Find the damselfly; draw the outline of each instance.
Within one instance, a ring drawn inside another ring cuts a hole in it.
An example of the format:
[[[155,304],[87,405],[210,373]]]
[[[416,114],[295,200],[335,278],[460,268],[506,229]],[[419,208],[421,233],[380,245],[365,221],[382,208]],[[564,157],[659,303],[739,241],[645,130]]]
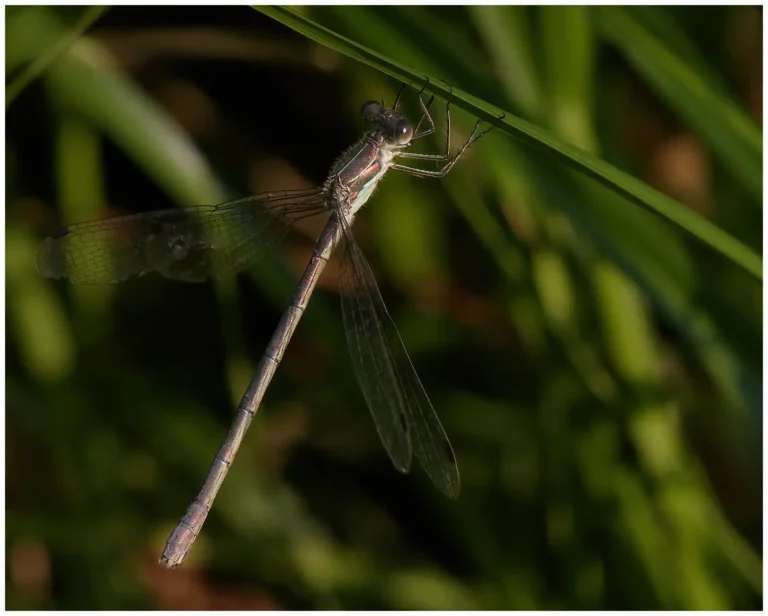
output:
[[[293,299],[276,328],[200,491],[168,539],[160,561],[170,568],[181,564],[201,529],[246,432],[301,317],[317,281],[335,247],[343,240],[341,295],[343,319],[353,367],[382,442],[397,470],[408,473],[414,454],[439,490],[453,499],[459,494],[459,473],[451,444],[413,367],[393,321],[384,304],[371,269],[351,233],[352,221],[388,170],[398,170],[418,177],[443,178],[467,149],[491,129],[479,132],[480,120],[456,154],[450,154],[450,95],[446,104],[446,150],[438,155],[409,152],[411,144],[435,132],[435,125],[429,111],[434,95],[427,103],[419,92],[420,119],[414,128],[397,109],[402,87],[391,109],[373,100],[362,105],[362,118],[374,127],[337,159],[325,183],[316,189],[273,192],[210,206],[171,209],[71,225],[45,240],[38,255],[38,269],[45,277],[66,278],[77,284],[113,283],[154,271],[170,279],[196,282],[244,270],[258,258],[274,233],[285,232],[294,220],[328,212],[329,216]],[[397,163],[397,159],[440,163],[441,169],[429,170]]]

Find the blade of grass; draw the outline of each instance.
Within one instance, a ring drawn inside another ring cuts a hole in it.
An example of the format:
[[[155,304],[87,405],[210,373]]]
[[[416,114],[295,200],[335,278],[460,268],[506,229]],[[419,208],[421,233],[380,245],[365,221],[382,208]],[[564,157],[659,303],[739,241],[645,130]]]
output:
[[[546,103],[550,126],[559,136],[589,152],[598,153],[598,141],[591,125],[595,73],[596,41],[591,10],[584,7],[550,7],[539,8],[539,15],[546,80]]]
[[[189,137],[168,114],[153,101],[127,76],[109,69],[107,52],[90,41],[76,44],[49,72],[46,81],[54,102],[62,107],[82,114],[114,141],[140,165],[144,168],[148,175],[180,204],[217,203],[223,199],[215,178],[201,154]]]
[[[602,35],[613,43],[665,102],[708,144],[725,168],[747,188],[753,197],[762,198],[762,137],[759,129],[741,109],[737,103],[731,99],[715,85],[710,85],[698,70],[687,63],[627,11],[617,6],[598,10],[597,19]]]
[[[491,59],[493,72],[506,91],[507,98],[513,105],[517,105],[527,118],[536,119],[541,115],[542,94],[540,81],[530,39],[532,34],[527,8],[523,6],[469,6],[468,10]]]
[[[631,200],[642,205],[678,226],[762,281],[762,258],[737,239],[673,199],[608,163],[558,139],[548,132],[520,118],[507,114],[503,117],[499,110],[486,102],[458,89],[451,90],[447,85],[435,82],[383,54],[363,46],[324,27],[288,8],[261,6],[257,10],[315,41],[376,69],[396,79],[418,87],[427,86],[437,95],[445,99],[450,95],[457,106],[471,113],[513,137],[547,153],[554,160],[569,164]]]
[[[709,64],[685,30],[673,17],[668,7],[660,6],[642,5],[638,6],[627,6],[626,11],[636,22],[642,24],[647,30],[660,39],[692,70],[696,73],[715,91],[731,95],[732,93],[722,75],[715,70],[713,66]]]
[[[88,8],[68,32],[64,33],[60,39],[45,52],[40,55],[6,87],[6,110],[13,102],[30,83],[45,71],[47,67],[68,49],[109,7],[103,6],[94,6]]]
[[[76,41],[45,71],[44,80],[54,109],[77,113],[112,140],[140,165],[151,178],[180,204],[217,203],[223,199],[215,178],[196,146],[178,124],[160,107],[127,75],[115,69],[116,61],[104,47],[88,37]],[[37,57],[55,41],[60,40],[65,30],[55,12],[42,8],[17,15],[6,42],[6,59],[13,65],[18,66]]]

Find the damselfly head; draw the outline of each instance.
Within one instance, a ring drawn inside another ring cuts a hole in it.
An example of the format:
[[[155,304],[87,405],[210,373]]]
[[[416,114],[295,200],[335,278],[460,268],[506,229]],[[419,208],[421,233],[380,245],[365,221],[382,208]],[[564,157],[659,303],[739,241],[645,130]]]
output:
[[[362,105],[361,113],[363,120],[370,124],[376,125],[379,133],[383,135],[387,142],[391,145],[405,145],[409,143],[413,136],[413,128],[405,117],[401,114],[388,108],[376,101],[368,101]]]

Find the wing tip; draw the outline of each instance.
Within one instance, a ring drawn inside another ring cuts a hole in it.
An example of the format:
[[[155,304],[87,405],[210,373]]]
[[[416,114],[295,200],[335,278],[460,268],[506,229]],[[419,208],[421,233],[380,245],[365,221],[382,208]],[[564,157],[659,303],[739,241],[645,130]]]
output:
[[[445,478],[447,479],[439,487],[440,490],[445,496],[454,501],[458,500],[460,494],[461,488],[459,475],[457,466],[455,469],[455,475]]]
[[[59,279],[66,277],[66,273],[61,266],[61,260],[56,258],[56,236],[51,236],[44,240],[38,251],[36,262],[36,268],[39,274],[45,277],[55,279]],[[58,237],[64,237],[65,234]]]

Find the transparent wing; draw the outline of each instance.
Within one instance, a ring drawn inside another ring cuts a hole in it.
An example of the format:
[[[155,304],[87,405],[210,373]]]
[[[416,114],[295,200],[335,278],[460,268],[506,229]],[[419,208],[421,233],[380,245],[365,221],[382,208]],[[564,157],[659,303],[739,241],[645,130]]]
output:
[[[409,470],[413,452],[437,488],[450,498],[457,498],[460,488],[459,475],[454,454],[448,438],[416,373],[393,321],[386,308],[370,267],[352,235],[348,223],[342,219],[341,224],[346,244],[342,262],[342,310],[351,357],[358,380],[384,446],[397,469],[404,473]]]
[[[76,224],[64,228],[44,241],[38,254],[37,268],[44,276],[57,279],[68,278],[72,284],[97,284],[114,283],[155,271],[170,279],[191,282],[201,282],[209,278],[241,271],[253,263],[273,240],[282,236],[294,220],[320,213],[326,209],[319,189],[265,193],[212,206],[197,206],[150,212]]]

